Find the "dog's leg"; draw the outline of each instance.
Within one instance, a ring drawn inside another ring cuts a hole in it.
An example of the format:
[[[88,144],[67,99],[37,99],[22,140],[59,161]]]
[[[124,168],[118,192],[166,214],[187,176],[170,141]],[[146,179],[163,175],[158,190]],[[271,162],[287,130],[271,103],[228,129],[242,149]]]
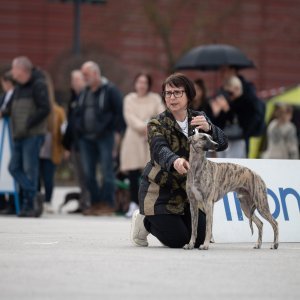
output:
[[[257,242],[254,246],[254,249],[260,249],[261,247],[262,242],[263,224],[259,218],[254,214],[251,217],[251,208],[252,202],[249,195],[247,194],[240,195],[239,193],[239,197],[238,195],[240,201],[241,207],[245,215],[249,220],[251,222],[250,218],[252,218],[252,220],[256,225],[258,229],[258,238]],[[252,230],[252,235],[253,233],[253,228],[251,228]]]
[[[198,205],[197,198],[196,200],[194,194],[190,193],[189,194],[190,204],[191,220],[191,224],[192,228],[191,237],[189,243],[184,246],[184,249],[188,250],[189,249],[194,249],[195,242],[197,237],[198,221],[198,216],[199,218],[198,211]]]
[[[199,249],[204,250],[208,250],[212,235],[212,231],[213,215],[213,207],[214,203],[212,198],[212,200],[209,199],[206,206],[205,210],[206,216],[206,229],[205,240],[203,244],[204,245],[201,245]]]
[[[279,232],[278,231],[278,224],[276,220],[275,220],[270,212],[269,206],[267,200],[267,195],[265,195],[263,199],[260,202],[259,200],[258,206],[257,208],[259,212],[271,225],[273,229],[274,235],[274,239],[273,244],[271,247],[271,249],[277,249],[279,244],[278,239]]]
[[[258,238],[257,242],[254,246],[254,249],[260,249],[262,244],[263,227],[263,222],[254,214],[253,213],[252,218],[253,222],[255,223],[258,229]]]

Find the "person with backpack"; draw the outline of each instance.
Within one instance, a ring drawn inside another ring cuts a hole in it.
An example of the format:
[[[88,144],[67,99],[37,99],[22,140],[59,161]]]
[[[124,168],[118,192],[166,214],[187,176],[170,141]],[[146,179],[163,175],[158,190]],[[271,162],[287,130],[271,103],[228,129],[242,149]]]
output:
[[[120,140],[120,136],[125,128],[125,123],[123,115],[122,95],[115,85],[102,76],[98,64],[92,61],[88,61],[83,64],[81,68],[87,87],[78,100],[75,115],[75,129],[79,138],[79,148],[86,184],[90,194],[91,206],[82,213],[85,215],[97,215],[110,214],[114,213],[114,185],[113,154],[115,139],[116,135],[116,141]],[[100,163],[101,171],[101,187],[97,184],[96,167]]]

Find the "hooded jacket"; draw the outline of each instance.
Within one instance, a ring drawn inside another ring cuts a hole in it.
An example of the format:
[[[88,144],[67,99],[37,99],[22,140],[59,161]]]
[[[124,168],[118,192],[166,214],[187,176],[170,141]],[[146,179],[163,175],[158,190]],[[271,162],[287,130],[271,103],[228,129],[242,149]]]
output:
[[[180,127],[170,111],[165,111],[149,121],[148,126],[148,140],[150,147],[151,160],[146,166],[142,175],[139,192],[139,201],[141,213],[145,215],[172,214],[183,214],[187,204],[186,183],[186,175],[181,175],[174,169],[173,164],[176,159],[182,157],[189,160],[189,149],[188,138],[182,132]],[[188,110],[188,136],[194,135],[194,128],[190,124],[192,117],[199,115],[204,115],[211,126],[211,134],[214,141],[218,143],[218,147],[217,151],[221,151],[227,148],[228,143],[227,138],[224,134],[221,129],[211,123],[204,112],[200,112]]]
[[[47,117],[50,111],[50,106],[49,102],[48,89],[42,72],[34,68],[32,71],[31,77],[27,83],[23,84],[17,84],[15,88],[14,95],[12,100],[10,116],[11,116],[12,133],[14,139],[25,138],[37,135],[43,135],[46,133],[47,123]]]

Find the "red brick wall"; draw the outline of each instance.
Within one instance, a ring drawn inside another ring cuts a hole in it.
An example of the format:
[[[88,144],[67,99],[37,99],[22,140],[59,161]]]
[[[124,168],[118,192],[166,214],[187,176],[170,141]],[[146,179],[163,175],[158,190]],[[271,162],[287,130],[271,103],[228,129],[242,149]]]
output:
[[[201,17],[200,21],[201,25],[196,31],[194,41],[196,45],[215,42],[232,44],[240,48],[255,62],[257,69],[246,71],[245,75],[256,83],[258,89],[267,89],[280,86],[290,86],[299,83],[300,77],[300,0],[256,0],[250,1],[216,0],[207,1],[191,0],[185,0],[179,9],[172,7],[170,3],[180,2],[180,0],[152,0],[159,5],[159,12],[166,17],[175,15],[171,38],[171,47],[175,56],[179,55],[191,27],[195,19]],[[126,92],[130,87],[131,79],[139,70],[148,70],[155,76],[155,89],[158,90],[165,74],[167,60],[162,42],[154,28],[145,15],[142,5],[144,0],[108,0],[106,5],[82,5],[82,24],[81,37],[83,53],[89,53],[93,48],[95,53],[101,53],[105,71],[111,79],[121,84],[121,88]],[[38,65],[49,70],[56,79],[56,83],[59,87],[64,74],[60,78],[58,73],[62,73],[62,64],[71,54],[73,31],[73,12],[72,5],[45,0],[0,0],[0,66],[9,64],[14,57],[20,55],[27,55]],[[214,73],[187,72],[193,77],[204,76],[210,89],[218,85],[218,75]],[[230,7],[234,10],[220,20],[216,17],[220,16]],[[201,7],[199,16],[197,9]]]

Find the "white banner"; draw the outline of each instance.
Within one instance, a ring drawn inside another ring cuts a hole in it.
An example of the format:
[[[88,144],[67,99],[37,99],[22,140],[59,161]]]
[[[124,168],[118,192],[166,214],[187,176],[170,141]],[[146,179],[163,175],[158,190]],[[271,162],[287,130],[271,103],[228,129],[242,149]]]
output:
[[[11,153],[11,140],[9,129],[9,125],[8,120],[2,119],[0,119],[0,192],[3,193],[15,193],[15,188],[14,181],[8,170],[8,166],[10,161]]]
[[[260,175],[266,183],[268,190],[268,199],[271,212],[273,216],[279,223],[279,242],[300,242],[300,160],[276,160],[254,159],[210,159],[215,162],[229,162],[239,164],[248,167]],[[214,208],[213,233],[216,242],[223,242],[227,243],[234,242],[255,242],[257,239],[257,228],[253,222],[254,233],[252,237],[248,218],[243,214],[238,201],[234,193],[229,193],[216,203]],[[271,225],[256,211],[257,216],[264,222],[263,233],[263,242],[273,242],[273,231]]]

